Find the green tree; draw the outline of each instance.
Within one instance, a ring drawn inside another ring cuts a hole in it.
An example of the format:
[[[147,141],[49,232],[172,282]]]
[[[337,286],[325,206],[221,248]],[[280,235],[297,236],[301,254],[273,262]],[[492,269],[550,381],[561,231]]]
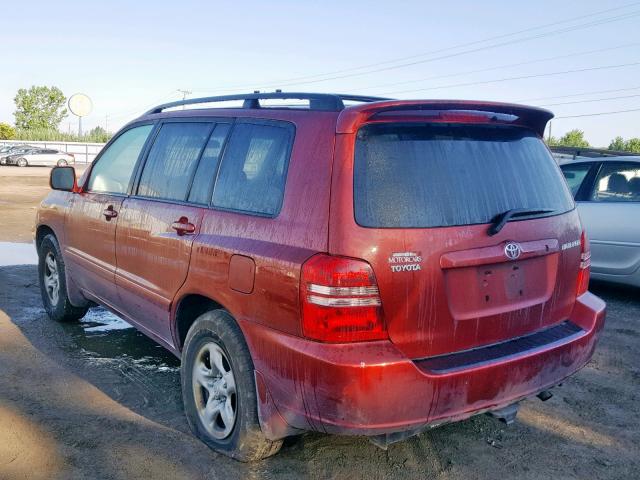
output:
[[[66,100],[64,95],[60,89],[54,86],[50,87],[42,86],[33,86],[29,89],[19,89],[14,99],[16,110],[14,114],[16,128],[23,129],[44,128],[57,130],[60,123],[67,115],[67,111],[64,107]]]
[[[629,152],[640,153],[640,138],[631,138],[625,142],[625,146],[624,150],[629,151]]]
[[[625,150],[625,140],[620,136],[616,136],[610,143],[608,149],[610,150],[621,151]]]
[[[0,140],[7,140],[14,139],[16,135],[16,132],[14,128],[10,125],[6,123],[0,123]]]
[[[105,130],[102,126],[96,126],[88,132],[87,137],[90,141],[106,143],[110,139],[112,135]]]
[[[584,137],[584,132],[578,129],[574,129],[566,133],[559,139],[556,145],[572,147],[578,147],[583,148],[590,147],[589,143]]]

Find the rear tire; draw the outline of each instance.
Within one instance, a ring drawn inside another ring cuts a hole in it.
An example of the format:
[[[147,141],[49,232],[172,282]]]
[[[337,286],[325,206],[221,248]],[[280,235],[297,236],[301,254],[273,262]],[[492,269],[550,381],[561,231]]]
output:
[[[57,163],[57,166],[61,167],[69,165],[68,164],[68,162],[64,159],[59,159]]]
[[[67,322],[76,321],[83,317],[87,313],[88,307],[76,307],[71,304],[68,297],[67,291],[65,271],[65,265],[57,239],[54,235],[50,234],[45,236],[40,245],[38,253],[39,257],[38,268],[38,275],[43,305],[49,317],[53,320],[60,322]]]
[[[264,436],[259,425],[253,363],[243,335],[235,321],[226,310],[212,310],[198,317],[188,332],[182,355],[181,375],[183,402],[188,423],[194,434],[212,449],[243,462],[258,460],[271,456],[280,450],[283,441],[270,441]]]
[[[26,159],[24,158],[19,158],[17,161],[17,166],[22,167],[27,167],[28,165],[28,163]]]

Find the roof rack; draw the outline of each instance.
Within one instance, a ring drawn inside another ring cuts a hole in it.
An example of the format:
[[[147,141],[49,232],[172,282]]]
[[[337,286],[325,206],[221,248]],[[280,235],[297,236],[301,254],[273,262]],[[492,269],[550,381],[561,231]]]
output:
[[[575,159],[578,157],[597,158],[608,157],[631,156],[636,156],[639,154],[626,151],[619,151],[604,149],[576,147],[558,146],[551,145],[550,149],[553,153],[571,156]]]
[[[159,105],[146,112],[145,115],[159,113],[166,109],[180,106],[197,104],[223,102],[227,101],[242,100],[244,109],[256,109],[261,108],[260,100],[273,99],[286,99],[309,100],[309,110],[332,111],[340,111],[345,108],[344,101],[362,102],[365,103],[387,100],[391,99],[379,97],[337,94],[317,93],[284,93],[280,91],[265,93],[256,92],[249,94],[242,94],[193,98],[171,102]]]

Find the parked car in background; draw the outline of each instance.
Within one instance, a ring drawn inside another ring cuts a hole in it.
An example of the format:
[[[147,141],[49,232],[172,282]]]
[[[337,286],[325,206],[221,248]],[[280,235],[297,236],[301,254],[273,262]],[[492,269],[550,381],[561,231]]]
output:
[[[592,278],[640,287],[640,157],[625,156],[588,159],[562,162],[560,166],[577,203],[581,218],[591,244],[591,272]]]
[[[72,167],[55,167],[51,173],[52,191],[38,210],[36,229],[41,294],[46,313],[57,322],[79,320],[95,302],[109,308],[181,358],[183,402],[190,429],[210,447],[240,460],[260,459],[278,452],[283,438],[310,430],[334,434],[365,435],[382,447],[442,424],[487,412],[509,423],[515,419],[519,400],[532,396],[549,399],[549,390],[583,367],[591,359],[605,316],[605,303],[588,291],[589,249],[571,193],[541,137],[552,114],[542,109],[509,104],[465,101],[409,101],[325,94],[277,93],[186,100],[158,106],[120,130],[78,181]],[[174,107],[239,100],[242,108],[170,109]]]
[[[32,150],[36,150],[39,148],[26,144],[21,145],[6,145],[0,148],[0,165],[6,165],[6,159],[10,156],[16,154],[22,154],[28,152]]]
[[[33,149],[18,153],[14,153],[5,158],[5,165],[16,165],[21,167],[32,166],[66,166],[71,164],[75,164],[75,159],[73,154],[57,150],[49,149]]]

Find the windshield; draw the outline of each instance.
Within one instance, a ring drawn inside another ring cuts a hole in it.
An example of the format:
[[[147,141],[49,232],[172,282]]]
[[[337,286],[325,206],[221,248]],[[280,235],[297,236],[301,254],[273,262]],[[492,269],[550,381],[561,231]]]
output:
[[[574,204],[559,169],[542,141],[530,130],[514,127],[456,124],[409,124],[391,123],[365,126],[359,130],[355,150],[354,183],[355,218],[359,225],[367,227],[425,228],[489,223],[497,215],[512,209],[550,210],[555,214],[571,210]]]

